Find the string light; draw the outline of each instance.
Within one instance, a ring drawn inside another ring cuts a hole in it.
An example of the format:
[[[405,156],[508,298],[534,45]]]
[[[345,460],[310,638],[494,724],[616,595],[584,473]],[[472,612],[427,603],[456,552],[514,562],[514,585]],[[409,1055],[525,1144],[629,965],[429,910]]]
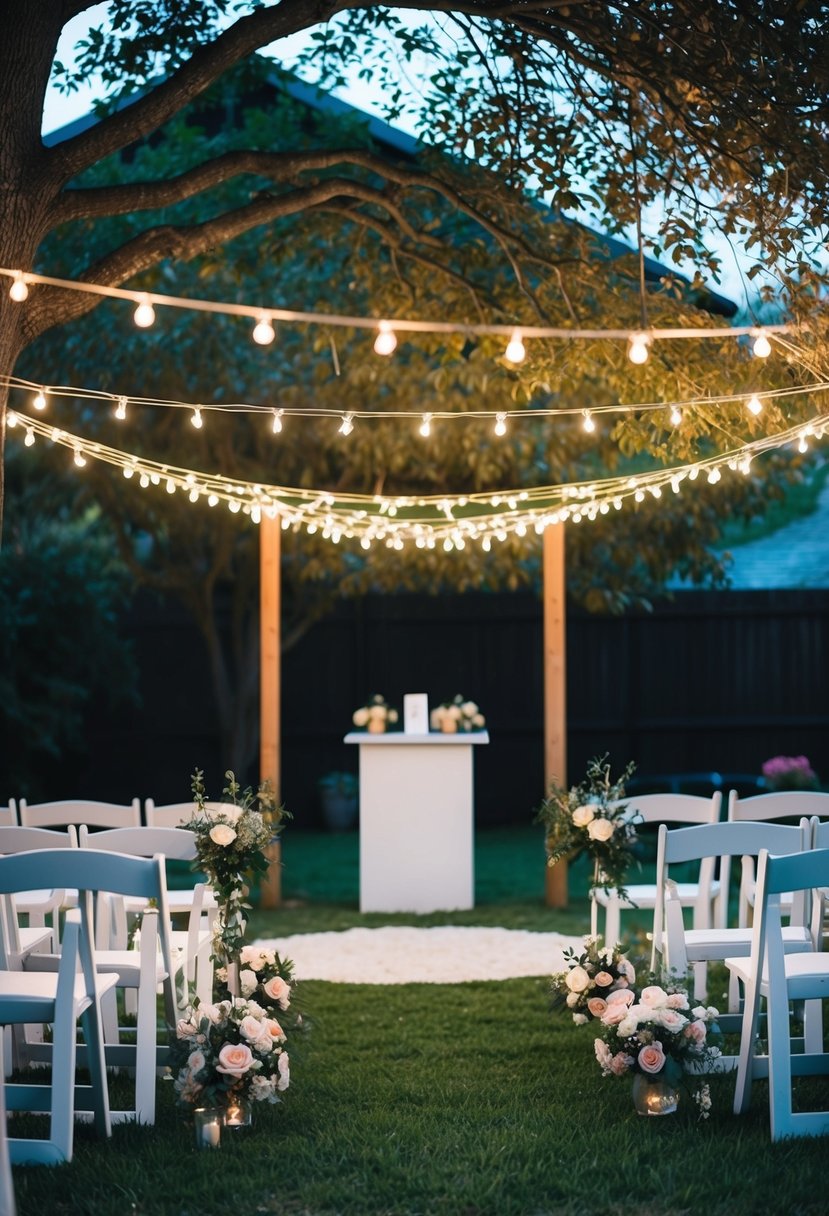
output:
[[[282,418],[285,410],[281,409],[273,409],[272,433],[277,434],[282,433],[283,427]]]
[[[682,412],[676,404],[671,407],[670,417],[670,421],[673,426],[679,426],[682,421]]]
[[[347,437],[353,430],[353,414],[344,414],[338,432]]]
[[[392,354],[397,346],[397,338],[391,325],[388,321],[380,321],[378,328],[378,332],[374,344],[374,350],[377,355],[384,356],[388,356]]]
[[[194,428],[199,429],[203,428],[203,422],[202,413],[200,407],[196,407],[193,411],[190,422]]]
[[[808,450],[808,443],[805,434],[801,436],[798,445],[798,451],[801,453],[806,453]]]
[[[74,462],[76,466],[83,467],[88,463],[80,447],[76,446],[74,450]]]
[[[35,409],[39,411],[45,411],[47,404],[47,398],[42,388],[33,398],[32,404]]]
[[[756,332],[754,339],[752,350],[754,355],[759,358],[768,358],[771,352],[771,345],[765,333],[761,330]]]
[[[139,298],[139,303],[134,312],[133,319],[136,326],[140,328],[149,328],[154,324],[155,318],[155,312],[149,297],[144,296]]]
[[[275,330],[268,314],[262,314],[252,332],[252,337],[255,343],[264,346],[271,344],[275,338]]]
[[[505,413],[501,412],[496,415],[496,421],[494,427],[494,434],[499,437],[503,437],[507,433],[506,417]]]
[[[763,406],[761,401],[757,394],[752,394],[746,403],[746,407],[752,415],[757,416],[762,412]]]
[[[117,400],[116,407],[114,413],[115,419],[122,421],[126,419],[127,413],[127,398],[124,396],[119,396]]]
[[[431,432],[431,423],[432,415],[427,413],[423,415],[422,421],[419,430],[420,435],[427,439],[430,436]]]
[[[27,428],[24,441],[25,446],[30,447],[35,444],[35,436],[34,432],[31,428]]]
[[[593,433],[596,429],[596,424],[589,410],[583,410],[583,430],[588,433]]]
[[[511,363],[516,365],[521,364],[524,360],[526,355],[526,351],[520,330],[516,329],[513,331],[505,351],[505,358]]]
[[[9,295],[12,301],[19,303],[23,302],[28,298],[29,292],[26,280],[22,272],[16,271],[14,275],[13,281],[9,291]]]
[[[629,336],[628,353],[628,357],[631,362],[637,365],[645,364],[649,357],[649,347],[651,340],[650,335],[641,332],[632,334]]]

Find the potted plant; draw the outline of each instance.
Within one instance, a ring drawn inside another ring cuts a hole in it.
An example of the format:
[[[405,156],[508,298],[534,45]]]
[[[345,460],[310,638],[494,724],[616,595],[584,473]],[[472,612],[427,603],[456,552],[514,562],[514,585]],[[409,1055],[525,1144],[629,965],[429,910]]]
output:
[[[323,816],[326,826],[333,831],[347,831],[355,826],[358,814],[358,778],[354,773],[334,771],[319,778],[318,785]]]

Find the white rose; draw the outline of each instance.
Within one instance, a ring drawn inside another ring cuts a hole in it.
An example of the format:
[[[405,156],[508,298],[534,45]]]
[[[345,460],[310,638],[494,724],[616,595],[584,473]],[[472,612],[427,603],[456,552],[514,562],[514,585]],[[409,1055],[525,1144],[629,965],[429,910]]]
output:
[[[203,1051],[196,1049],[190,1053],[187,1063],[188,1071],[194,1076],[203,1070],[206,1064],[206,1058]]]
[[[590,985],[590,977],[587,971],[582,967],[577,965],[568,971],[566,978],[566,983],[569,990],[573,993],[580,993],[585,991]]]
[[[566,1004],[568,1008],[573,1008],[577,1007],[580,1001],[581,997],[580,993],[576,992],[568,992],[566,999]]]
[[[439,708],[435,708],[430,713],[430,729],[437,731],[441,729],[442,712]]]
[[[642,989],[640,1000],[642,1004],[653,1009],[661,1008],[667,1005],[668,995],[663,988],[657,985],[650,985]]]
[[[369,718],[369,711],[365,708],[359,708],[353,713],[352,720],[354,725],[358,727],[363,727],[367,725]]]
[[[385,720],[387,712],[385,706],[379,705],[373,705],[368,711],[368,719],[379,720],[377,719]]]
[[[655,1021],[669,1031],[676,1032],[686,1025],[688,1019],[676,1010],[668,1007],[664,1007],[658,1010]]]
[[[691,1010],[691,1013],[694,1018],[705,1021],[706,1020],[707,1012],[706,1007],[698,1006]]]
[[[259,982],[256,974],[253,970],[245,969],[239,973],[239,979],[242,997],[248,997],[256,991]]]
[[[585,805],[577,808],[572,812],[572,821],[576,827],[587,827],[595,817],[595,812],[593,807],[589,805]]]
[[[473,726],[479,729],[485,727],[485,718],[483,714],[477,713],[474,717],[472,721]]]
[[[461,709],[465,717],[473,718],[478,712],[478,708],[477,704],[471,701],[467,701],[461,705]]]
[[[574,1024],[578,1025],[582,1025],[587,1023],[589,1019],[586,1015],[579,1013],[573,1013],[573,1020]]]
[[[262,1034],[262,1025],[258,1018],[251,1015],[246,1015],[239,1024],[239,1031],[242,1037],[249,1041],[256,1041]]]
[[[398,714],[397,710],[393,709],[389,709],[387,715],[389,723],[393,724],[398,721]]]
[[[636,1018],[630,1016],[630,1009],[629,1016],[618,1023],[617,1032],[620,1037],[625,1038],[632,1036],[636,1031],[638,1027],[638,1022]]]
[[[592,839],[601,842],[605,842],[609,840],[614,833],[614,825],[610,820],[602,818],[595,818],[588,824],[588,836]]]
[[[289,1059],[287,1053],[283,1052],[280,1056],[278,1062],[278,1069],[279,1079],[277,1083],[277,1089],[282,1092],[289,1087],[290,1081],[290,1074]]]
[[[218,823],[210,830],[209,834],[210,838],[213,842],[221,847],[226,847],[232,843],[236,838],[237,834],[235,830],[227,824],[222,823]]]

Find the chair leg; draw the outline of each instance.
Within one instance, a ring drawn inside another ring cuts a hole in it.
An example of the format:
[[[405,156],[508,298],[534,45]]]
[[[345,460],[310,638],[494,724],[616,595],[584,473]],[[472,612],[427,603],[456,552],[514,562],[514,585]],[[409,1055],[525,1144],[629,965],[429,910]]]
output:
[[[87,1065],[90,1073],[94,1122],[97,1133],[101,1139],[109,1138],[112,1132],[108,1086],[105,1061],[103,1028],[100,1002],[91,1005],[83,1014],[81,1020],[86,1048]]]
[[[707,997],[707,962],[699,962],[694,964],[694,997],[696,1001],[701,1002]]]
[[[59,975],[53,1032],[51,1098],[50,1140],[63,1161],[71,1163],[73,1152],[74,1124],[74,1100],[77,1042],[77,1022],[74,1005],[74,993],[69,990],[69,984],[73,983],[73,976]],[[68,978],[67,986],[61,992],[61,982]]]
[[[820,999],[804,1001],[804,1054],[819,1055],[823,1052],[823,1028],[822,1003]]]
[[[754,1065],[754,1049],[759,1013],[760,994],[756,980],[752,979],[749,984],[745,996],[733,1109],[735,1114],[740,1114],[747,1110],[750,1104]],[[732,974],[731,978],[737,983],[736,978]]]
[[[792,1132],[792,1079],[790,1027],[787,988],[772,993],[772,986],[770,982],[767,1003],[769,1054],[769,1096],[771,1141],[775,1141]]]

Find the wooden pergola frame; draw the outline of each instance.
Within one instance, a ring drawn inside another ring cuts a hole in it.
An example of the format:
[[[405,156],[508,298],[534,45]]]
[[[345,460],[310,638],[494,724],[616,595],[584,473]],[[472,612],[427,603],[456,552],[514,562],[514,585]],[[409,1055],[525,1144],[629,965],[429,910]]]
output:
[[[545,791],[553,780],[566,785],[566,618],[565,595],[565,531],[563,523],[547,527],[543,535],[543,656],[544,678],[544,757]],[[260,780],[270,780],[279,800],[281,784],[280,757],[280,687],[281,681],[280,638],[281,586],[280,578],[281,520],[263,516],[260,525]],[[281,847],[277,841],[270,849],[271,866],[261,888],[261,906],[273,908],[281,903]],[[566,862],[547,870],[546,899],[551,906],[566,907],[568,896]]]

